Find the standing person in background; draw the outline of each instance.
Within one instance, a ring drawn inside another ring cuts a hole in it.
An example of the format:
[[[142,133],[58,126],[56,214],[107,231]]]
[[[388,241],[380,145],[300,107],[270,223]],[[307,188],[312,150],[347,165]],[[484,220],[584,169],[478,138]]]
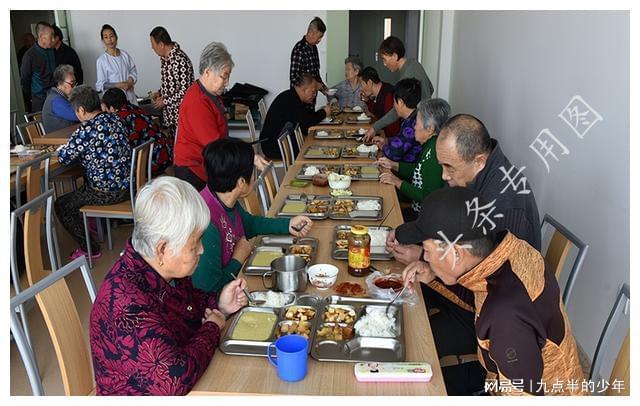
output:
[[[292,88],[294,84],[303,73],[310,73],[315,79],[317,83],[317,90],[325,92],[327,88],[320,75],[320,64],[317,46],[322,39],[326,31],[326,25],[319,17],[315,17],[309,24],[307,32],[300,41],[295,44],[292,50],[290,60],[290,84]],[[304,106],[311,111],[315,111],[316,98],[314,97],[313,101]]]
[[[228,136],[228,124],[224,115],[225,107],[221,98],[225,88],[229,84],[229,80],[234,63],[224,44],[217,42],[211,42],[203,50],[200,57],[199,66],[200,77],[188,88],[179,109],[178,125],[174,153],[175,176],[190,183],[199,191],[206,187],[207,177],[203,159],[203,150],[209,143]],[[255,165],[261,170],[269,163],[260,155],[255,155]]]
[[[28,32],[28,33],[23,34],[23,45],[17,52],[18,67],[22,66],[21,65],[22,59],[27,50],[32,47],[35,42],[36,42],[35,38],[32,33]]]
[[[35,112],[41,111],[46,97],[47,89],[53,85],[53,72],[55,69],[55,59],[53,51],[51,48],[53,34],[53,30],[49,24],[45,22],[39,22],[37,25],[37,42],[25,52],[20,69],[21,83],[25,101],[29,101],[31,107],[28,111]]]
[[[70,65],[73,67],[75,75],[75,79],[78,85],[83,84],[83,72],[80,60],[75,50],[63,42],[64,36],[59,26],[53,25],[53,36],[52,47],[54,54],[56,67],[65,64]]]
[[[362,90],[358,76],[364,67],[360,59],[356,56],[350,56],[345,59],[345,80],[339,83],[335,87],[337,90],[336,94],[327,98],[331,101],[337,99],[340,109],[348,108],[358,106],[364,110],[366,106],[365,102],[361,100],[361,94]]]
[[[164,27],[158,26],[153,29],[150,34],[150,38],[151,46],[154,51],[161,59],[161,86],[159,92],[152,98],[153,106],[157,109],[162,109],[162,118],[161,122],[162,126],[168,128],[171,135],[175,137],[175,131],[177,127],[178,112],[181,103],[188,88],[194,81],[193,65],[187,54],[181,49],[178,43],[172,41],[170,35]]]
[[[379,51],[385,66],[392,72],[398,71],[400,76],[399,80],[410,78],[414,78],[420,81],[422,91],[421,100],[428,100],[432,95],[434,90],[433,86],[424,69],[420,63],[413,59],[409,59],[405,57],[405,47],[401,40],[393,36],[389,36],[380,44]],[[395,110],[391,110],[371,126],[366,134],[364,140],[369,141],[373,138],[378,131],[397,120],[398,116]]]
[[[381,81],[377,72],[374,67],[365,67],[358,75],[363,98],[365,99],[368,110],[378,119],[382,117],[388,112],[394,109],[394,86],[388,83]],[[400,130],[400,120],[397,120],[383,128],[386,136],[395,136]]]
[[[105,46],[105,52],[97,60],[96,67],[97,73],[96,90],[100,92],[113,87],[119,88],[126,92],[128,101],[137,106],[137,98],[134,90],[134,86],[137,81],[137,71],[136,66],[131,56],[125,51],[117,48],[118,37],[114,28],[108,24],[104,24],[101,30],[101,37],[102,41]]]

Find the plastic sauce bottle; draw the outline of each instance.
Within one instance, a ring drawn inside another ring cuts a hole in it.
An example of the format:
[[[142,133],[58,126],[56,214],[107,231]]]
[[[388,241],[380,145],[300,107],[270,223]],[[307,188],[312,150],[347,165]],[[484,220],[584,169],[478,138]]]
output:
[[[370,272],[370,238],[367,226],[357,225],[351,226],[351,232],[348,238],[348,273],[353,276],[360,277],[368,275]]]

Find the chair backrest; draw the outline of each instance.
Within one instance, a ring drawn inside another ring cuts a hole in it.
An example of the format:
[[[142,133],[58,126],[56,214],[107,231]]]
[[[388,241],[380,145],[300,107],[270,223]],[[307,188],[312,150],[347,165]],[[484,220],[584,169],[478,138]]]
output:
[[[16,127],[15,127],[17,123],[17,110],[10,110],[10,127],[11,141],[14,145],[18,143],[16,137]]]
[[[28,121],[24,123],[19,124],[15,125],[22,143],[25,145],[28,144],[33,144],[33,139],[41,137],[45,134],[44,128],[42,123],[40,120]]]
[[[276,171],[273,162],[272,162],[267,165],[259,175],[265,187],[266,191],[266,197],[268,197],[268,205],[270,206],[274,199],[276,194],[279,187]]]
[[[38,111],[38,112],[29,113],[25,113],[24,115],[24,119],[26,122],[35,121],[41,121],[42,119],[42,111]]]
[[[242,204],[245,210],[249,213],[255,216],[263,216],[267,213],[264,209],[264,204],[261,197],[261,193],[265,193],[260,190],[263,186],[261,178],[256,178],[253,187],[251,191],[247,196],[242,198]]]
[[[258,101],[258,106],[261,117],[261,126],[264,126],[265,118],[266,120],[267,110],[267,106],[264,97]]]
[[[301,128],[299,124],[296,124],[294,132],[298,148],[298,151],[302,151],[302,149],[304,142],[304,136],[303,136]],[[294,155],[294,161],[296,157]]]
[[[49,189],[49,174],[51,153],[45,153],[32,160],[22,163],[16,166],[15,177],[15,206],[19,208],[22,204],[21,194],[22,188],[22,175],[26,172],[26,181],[25,190],[27,201],[33,199]]]
[[[606,392],[607,395],[614,396],[629,396],[631,383],[630,380],[630,334],[628,332],[624,340],[617,357],[611,374],[609,380],[610,383],[615,383],[616,381],[623,382],[624,386],[618,391],[614,385],[609,386]]]
[[[71,293],[64,278],[74,271],[80,268],[92,303],[96,297],[96,288],[85,257],[81,256],[12,298],[10,302],[10,329],[23,360],[34,395],[45,395],[33,352],[27,342],[24,331],[17,318],[15,309],[35,297],[41,310],[46,325],[52,340],[60,368],[66,396],[90,394],[94,388],[93,373],[90,354],[87,348],[87,342],[80,318]]]
[[[130,174],[130,196],[132,208],[133,210],[136,194],[152,177],[152,164],[154,140],[150,139],[132,149],[132,154]]]
[[[283,160],[283,164],[286,172],[291,165],[293,165],[295,158],[293,152],[292,146],[291,133],[292,124],[289,122],[287,122],[277,140],[281,155]]]
[[[58,267],[55,255],[52,218],[54,190],[49,190],[11,212],[10,224],[11,230],[11,271],[18,277],[16,250],[17,230],[18,222],[24,217],[23,225],[24,229],[23,237],[25,266],[29,285],[33,284],[47,276],[49,272],[45,270],[45,261],[41,244],[42,238],[42,224],[44,220],[50,269],[55,271]],[[19,292],[19,279],[16,279],[16,291]]]
[[[611,372],[619,373],[620,369],[624,369],[624,359],[629,359],[628,342],[625,355],[622,351],[626,348],[622,338],[626,336],[628,340],[630,324],[630,290],[629,285],[623,284],[618,294],[601,334],[594,355],[588,380],[596,382],[603,378],[606,374],[603,370],[608,357],[616,348],[620,349],[616,357],[616,365],[620,359],[620,364],[616,370],[615,364]],[[624,383],[625,387],[629,387],[630,383],[627,379]],[[618,339],[618,346],[611,341]]]
[[[258,138],[256,132],[255,125],[252,114],[250,109],[246,112],[245,117],[245,119],[249,128],[250,138],[251,138],[251,142],[256,141]]]
[[[575,281],[580,270],[588,249],[589,245],[584,243],[583,241],[547,213],[545,215],[542,222],[541,228],[544,228],[545,224],[549,224],[555,228],[554,232],[545,254],[545,259],[555,272],[556,278],[559,279],[565,264],[567,256],[572,244],[579,250],[570,271],[562,295],[563,302],[567,307]]]

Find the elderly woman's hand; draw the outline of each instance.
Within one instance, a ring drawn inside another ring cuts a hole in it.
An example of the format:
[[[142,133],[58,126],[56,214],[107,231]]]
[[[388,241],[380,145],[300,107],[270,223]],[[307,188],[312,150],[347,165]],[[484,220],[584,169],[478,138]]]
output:
[[[372,143],[375,144],[381,151],[387,142],[387,140],[385,137],[379,136],[375,136],[374,138],[373,136]]]
[[[254,164],[259,171],[261,171],[271,162],[268,160],[263,156],[257,153],[254,157]]]
[[[244,236],[237,241],[236,241],[232,258],[235,259],[242,264],[248,258],[253,248],[253,246]]]
[[[248,300],[243,290],[247,285],[245,278],[237,278],[223,287],[218,300],[218,308],[227,316],[236,312],[248,304]]]
[[[296,237],[302,237],[306,236],[311,229],[312,225],[312,220],[305,216],[296,216],[291,219],[289,223],[289,230],[290,234]]]
[[[385,184],[389,184],[394,186],[399,189],[401,186],[402,182],[403,181],[393,174],[389,172],[385,173],[381,173],[379,177],[379,179],[380,183]]]
[[[217,309],[212,309],[206,308],[202,321],[203,325],[206,322],[212,322],[218,325],[219,329],[222,330],[226,322],[226,318],[224,314]]]
[[[391,160],[389,158],[385,157],[381,157],[374,163],[377,165],[382,168],[397,170],[399,169],[399,163]]]

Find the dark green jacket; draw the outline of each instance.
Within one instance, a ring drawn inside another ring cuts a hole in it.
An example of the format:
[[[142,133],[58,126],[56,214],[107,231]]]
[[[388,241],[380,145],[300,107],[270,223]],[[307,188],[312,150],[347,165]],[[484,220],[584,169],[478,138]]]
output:
[[[413,201],[412,206],[413,210],[419,213],[421,208],[421,202],[431,192],[444,186],[444,182],[442,179],[442,168],[437,161],[436,152],[436,144],[437,136],[433,136],[424,144],[418,160],[413,163],[399,162],[398,176],[403,180],[399,191],[405,196]]]
[[[202,235],[202,242],[204,251],[201,257],[197,268],[192,277],[193,286],[206,292],[218,292],[229,282],[233,280],[231,273],[237,275],[242,267],[242,263],[232,258],[225,267],[222,266],[221,243],[219,230],[211,223]],[[289,219],[277,219],[251,215],[244,210],[239,203],[235,203],[238,210],[244,229],[246,238],[249,239],[258,235],[269,234],[288,234],[289,223]],[[233,209],[225,208],[230,219],[235,224],[236,220]]]

